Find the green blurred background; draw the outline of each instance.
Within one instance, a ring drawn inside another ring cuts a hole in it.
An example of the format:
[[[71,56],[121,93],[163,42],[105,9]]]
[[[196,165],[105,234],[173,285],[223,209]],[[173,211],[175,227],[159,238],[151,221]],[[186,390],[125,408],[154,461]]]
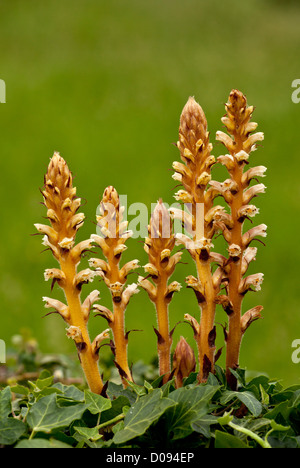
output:
[[[0,336],[9,346],[12,336],[26,327],[36,337],[43,352],[76,352],[65,336],[65,324],[55,315],[45,318],[42,297],[50,294],[50,285],[43,280],[43,269],[56,266],[48,251],[42,254],[41,237],[30,237],[35,231],[32,224],[43,221],[44,212],[39,191],[50,157],[58,150],[71,167],[79,195],[88,202],[83,208],[87,219],[77,238],[81,241],[95,231],[94,218],[100,196],[107,185],[114,185],[120,193],[128,195],[128,203],[141,202],[150,207],[160,196],[169,204],[173,203],[174,184],[170,170],[172,162],[180,157],[172,142],[177,141],[179,117],[187,98],[192,94],[205,110],[213,142],[216,131],[222,129],[220,119],[224,113],[224,104],[232,88],[238,88],[246,94],[249,104],[256,106],[255,118],[266,139],[252,158],[252,165],[267,165],[267,193],[256,200],[261,212],[254,222],[268,224],[266,247],[258,244],[258,256],[250,272],[265,272],[265,280],[261,292],[247,295],[243,310],[259,304],[264,306],[264,318],[251,326],[243,340],[240,365],[251,371],[264,372],[288,384],[299,383],[300,365],[292,362],[292,340],[300,339],[299,264],[299,205],[300,105],[292,102],[292,80],[300,78],[299,61],[300,39],[300,6],[298,1],[252,0],[247,1],[189,0],[128,0],[85,0],[2,0],[0,7],[1,79],[6,81],[8,101],[0,106],[1,187],[0,276],[1,317]],[[154,308],[142,290],[131,302],[127,312],[127,327],[144,330],[130,335],[129,358],[133,362],[140,358],[148,362],[155,355],[156,338],[152,328],[155,323]],[[170,319],[172,327],[187,312],[198,317],[198,309],[193,292],[184,288],[171,302]],[[142,266],[147,260],[142,243],[130,240],[125,258],[139,258]],[[183,283],[186,274],[196,274],[187,253],[184,260],[187,264],[178,266],[175,279]],[[187,324],[179,324],[175,332],[174,341],[183,335],[193,344],[192,331]],[[93,337],[107,325],[101,318],[90,318],[90,331]],[[105,306],[111,304],[103,283],[94,283],[83,292],[99,287]],[[225,323],[225,313],[218,308],[216,322]],[[222,326],[218,325],[218,347],[223,345]],[[223,147],[216,142],[214,149],[215,156],[223,154]],[[215,177],[227,177],[223,169],[216,169]],[[52,296],[61,297],[57,289]],[[224,355],[219,362],[224,365]]]

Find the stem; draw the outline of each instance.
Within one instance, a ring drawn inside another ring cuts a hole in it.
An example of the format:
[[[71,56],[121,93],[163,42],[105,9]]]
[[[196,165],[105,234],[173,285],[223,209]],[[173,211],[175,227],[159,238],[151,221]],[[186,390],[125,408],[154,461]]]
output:
[[[128,363],[127,350],[128,344],[125,335],[125,311],[123,305],[114,303],[114,320],[111,324],[111,328],[113,333],[115,348],[115,358],[116,362],[121,369],[126,373],[126,377],[121,376],[122,380],[124,386],[127,387],[128,383],[127,384],[126,380],[133,381],[130,369]]]
[[[158,350],[160,375],[164,375],[163,379],[163,383],[167,383],[169,375],[171,371],[171,343],[169,331],[168,305],[165,298],[165,293],[167,286],[167,277],[165,273],[161,270],[161,278],[158,284],[157,289],[157,293],[156,306],[157,316],[158,330],[160,335],[157,346]]]
[[[70,325],[78,327],[81,331],[83,339],[86,345],[83,349],[78,351],[80,362],[89,387],[92,392],[97,394],[101,394],[103,387],[103,383],[100,374],[97,361],[93,353],[90,339],[85,318],[84,317],[82,311],[80,299],[80,292],[75,290],[74,289],[73,282],[76,272],[76,268],[71,259],[67,257],[65,261],[61,261],[61,266],[66,278],[66,285],[64,289],[70,313]]]
[[[205,293],[205,302],[201,304],[201,309],[200,332],[198,340],[198,346],[200,366],[198,377],[199,382],[206,382],[209,372],[214,372],[214,358],[215,348],[214,344],[210,343],[209,336],[211,331],[213,330],[215,317],[215,291],[213,286],[210,265],[210,261],[203,261],[198,257],[196,263],[197,267],[198,277],[203,285]],[[210,367],[208,362],[205,358],[205,356],[209,359]]]
[[[122,302],[118,303],[114,302],[113,305],[114,320],[110,325],[113,333],[115,349],[115,359],[117,364],[122,370],[126,375],[121,375],[122,382],[125,389],[128,385],[127,381],[133,381],[130,369],[128,363],[128,358],[127,351],[128,345],[127,340],[125,336],[125,308]],[[111,269],[111,276],[110,280],[112,284],[113,283],[120,282],[125,283],[125,281],[121,281],[119,269],[119,261],[114,258],[112,251],[112,248],[108,255],[107,260],[109,265]]]
[[[242,181],[243,167],[237,167],[233,173],[232,178],[237,184],[239,189],[237,193],[233,198],[231,205],[231,215],[233,220],[233,224],[231,243],[240,246],[241,250],[241,254],[240,259],[231,265],[229,276],[229,281],[228,296],[233,305],[233,311],[229,316],[229,330],[226,345],[227,350],[226,357],[226,372],[228,382],[231,388],[235,389],[237,384],[236,378],[231,374],[230,369],[236,369],[239,365],[239,359],[240,347],[242,339],[241,320],[241,309],[243,297],[238,291],[242,276],[241,271],[241,260],[244,250],[242,242],[242,224],[238,219],[238,211],[243,204],[243,190]],[[237,142],[237,153],[242,148],[242,144],[239,140],[238,136],[236,134],[235,138]]]
[[[260,444],[262,448],[272,448],[270,444],[266,441],[268,440],[264,440],[256,434],[250,430],[235,424],[231,422],[229,422],[228,425],[232,428],[236,430],[245,434],[253,439]]]
[[[101,424],[96,426],[96,429],[99,430],[103,428],[113,424],[123,419],[124,419],[125,415],[126,414],[122,413],[120,414],[114,418]]]

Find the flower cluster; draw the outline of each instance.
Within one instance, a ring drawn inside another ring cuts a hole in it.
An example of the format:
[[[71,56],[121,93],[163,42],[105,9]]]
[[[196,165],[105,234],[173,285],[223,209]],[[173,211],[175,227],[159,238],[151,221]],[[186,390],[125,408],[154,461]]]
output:
[[[94,310],[101,316],[107,320],[109,326],[112,331],[113,339],[111,343],[111,347],[115,356],[115,364],[118,369],[125,387],[128,381],[132,381],[132,377],[127,358],[128,332],[125,331],[125,312],[131,296],[139,292],[136,282],[126,286],[128,274],[139,267],[139,260],[133,260],[120,267],[120,263],[123,252],[127,249],[126,242],[131,236],[132,232],[127,230],[128,222],[123,220],[123,215],[124,207],[120,206],[119,195],[114,187],[110,186],[105,189],[100,205],[100,213],[97,217],[97,226],[99,229],[99,234],[91,235],[91,241],[101,248],[102,253],[106,260],[98,258],[91,258],[89,261],[90,267],[94,269],[94,273],[99,275],[103,279],[111,294],[113,307],[112,310],[98,304],[94,304]]]
[[[102,393],[103,385],[97,362],[99,357],[98,352],[102,341],[109,336],[107,330],[98,335],[91,343],[87,326],[92,305],[99,300],[99,291],[93,290],[82,303],[80,297],[83,284],[92,282],[97,273],[89,269],[77,271],[83,253],[89,250],[92,246],[91,240],[85,240],[77,244],[75,242],[77,232],[82,225],[85,217],[83,213],[78,213],[82,201],[76,195],[76,189],[73,185],[71,173],[65,161],[59,154],[55,153],[51,159],[45,179],[42,193],[47,211],[47,216],[51,226],[47,225],[37,224],[35,226],[39,233],[43,235],[43,243],[51,252],[61,268],[52,268],[45,271],[44,276],[46,281],[50,280],[52,283],[51,290],[56,282],[63,289],[66,299],[66,304],[53,298],[44,297],[45,307],[53,310],[48,313],[58,313],[68,325],[67,336],[75,341],[82,367],[91,390],[96,393]]]

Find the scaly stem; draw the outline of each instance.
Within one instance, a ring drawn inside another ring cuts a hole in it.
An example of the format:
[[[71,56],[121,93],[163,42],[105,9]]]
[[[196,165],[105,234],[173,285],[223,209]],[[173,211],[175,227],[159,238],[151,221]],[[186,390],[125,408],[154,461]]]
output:
[[[167,287],[167,278],[166,274],[162,273],[161,280],[157,286],[157,296],[155,306],[156,304],[157,317],[158,329],[159,335],[157,347],[158,347],[159,365],[160,375],[164,375],[163,384],[167,382],[171,369],[171,364],[170,360],[171,352],[171,345],[172,341],[169,335],[169,324],[168,309],[168,305],[165,300],[165,295]]]
[[[128,354],[127,356],[128,343],[125,334],[125,313],[126,307],[122,301],[118,302],[113,301],[113,311],[114,319],[111,324],[111,328],[113,333],[115,349],[115,360],[119,369],[121,372],[121,378],[124,386],[127,387],[127,381],[133,381],[130,369],[128,363]],[[110,268],[110,281],[112,284],[117,283],[125,283],[126,280],[122,280],[120,276],[119,261],[115,259],[115,258],[111,249],[107,255],[107,261]]]
[[[127,387],[127,383],[126,380],[133,381],[130,369],[128,364],[128,360],[127,351],[128,345],[127,340],[125,336],[125,310],[122,304],[114,304],[113,310],[114,316],[114,320],[111,325],[111,327],[113,334],[115,346],[115,360],[117,364],[127,376],[122,377],[123,386]]]
[[[93,352],[86,322],[83,315],[79,294],[74,291],[73,280],[76,273],[74,263],[68,259],[67,261],[61,264],[62,270],[66,277],[66,285],[64,290],[69,307],[70,319],[70,325],[80,328],[83,340],[85,344],[84,348],[77,347],[78,351],[79,359],[89,387],[91,391],[97,394],[101,394],[103,387],[103,383],[100,375],[97,361]]]
[[[198,257],[196,261],[198,277],[201,281],[205,292],[205,302],[201,303],[201,309],[200,332],[198,339],[198,344],[200,367],[198,378],[199,382],[203,382],[207,380],[209,372],[214,372],[214,362],[215,346],[214,342],[209,339],[214,328],[215,312],[215,291],[213,286],[210,265],[209,261],[203,261]]]
[[[239,287],[242,276],[241,271],[241,260],[244,250],[242,240],[242,224],[238,219],[238,211],[243,205],[243,190],[241,180],[243,171],[241,167],[237,167],[233,173],[232,178],[236,183],[238,187],[238,192],[233,198],[231,206],[231,213],[233,224],[231,243],[239,246],[241,250],[241,254],[239,259],[236,262],[232,263],[228,277],[229,281],[228,292],[228,296],[233,306],[233,311],[229,316],[229,329],[226,346],[227,347],[226,362],[226,366],[227,380],[232,388],[236,388],[236,378],[231,374],[230,369],[236,369],[239,365],[239,355],[242,338],[241,321],[241,309],[243,297],[239,292]]]

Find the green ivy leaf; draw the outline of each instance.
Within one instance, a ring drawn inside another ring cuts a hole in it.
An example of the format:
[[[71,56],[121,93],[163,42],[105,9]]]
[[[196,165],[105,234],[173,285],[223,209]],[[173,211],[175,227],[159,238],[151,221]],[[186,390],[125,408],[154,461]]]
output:
[[[28,424],[34,432],[42,432],[49,433],[54,429],[62,428],[70,425],[72,421],[81,418],[83,412],[87,409],[87,405],[79,403],[75,405],[64,407],[58,407],[56,400],[56,394],[52,394],[42,398],[32,406],[27,415],[27,422]]]
[[[257,417],[261,414],[262,410],[262,405],[257,399],[254,394],[248,391],[241,392],[237,391],[225,391],[222,396],[220,400],[222,404],[226,404],[230,401],[236,398],[237,399],[244,403],[245,405],[253,415],[253,416]]]
[[[3,445],[8,445],[6,446],[12,445],[23,435],[26,430],[26,425],[22,421],[12,418],[4,418],[0,420],[0,444]]]
[[[202,385],[192,388],[182,387],[169,394],[169,398],[178,404],[170,409],[168,411],[166,415],[168,424],[169,437],[171,438],[171,433],[174,440],[185,437],[194,431],[193,430],[191,425],[202,419],[208,412],[208,404],[214,395],[218,391],[219,386]]]
[[[12,410],[11,403],[12,396],[10,386],[6,386],[0,393],[0,420],[5,418],[8,417]]]
[[[208,415],[204,415],[199,419],[191,424],[191,426],[194,431],[199,433],[209,439],[211,436],[210,430],[210,426],[217,423],[218,418],[215,416],[207,414]]]
[[[112,405],[111,400],[107,399],[100,395],[98,395],[87,390],[86,390],[84,394],[85,394],[85,401],[89,411],[93,414],[97,414],[101,413],[106,410],[110,409]]]
[[[73,448],[73,447],[69,445],[55,439],[40,439],[36,438],[38,439],[27,440],[23,440],[19,442],[15,448],[23,449],[38,448],[55,448],[55,449],[59,448],[63,448],[67,449]]]
[[[18,384],[11,387],[11,391],[16,394],[26,396],[30,395],[29,394],[29,389],[26,387]]]
[[[97,428],[80,427],[76,426],[75,425],[74,429],[80,437],[78,439],[77,437],[75,438],[79,441],[83,440],[86,441],[90,440],[92,441],[96,441],[103,437],[101,434],[100,435]]]
[[[251,448],[238,438],[230,434],[217,430],[215,434],[215,448]]]
[[[161,389],[154,389],[152,392],[139,398],[139,399],[130,409],[127,413],[124,420],[124,428],[116,433],[113,439],[114,444],[123,444],[128,441],[145,433],[152,423],[158,420],[165,411],[172,406],[176,405],[176,402],[167,398],[162,398],[162,393]]]
[[[71,401],[73,402],[84,402],[85,400],[85,394],[74,385],[65,385],[59,382],[52,386],[52,388],[58,389],[58,390],[61,395],[59,396],[65,399],[73,400]]]
[[[274,431],[288,431],[290,428],[290,426],[284,426],[274,421],[276,420],[271,420],[270,422],[271,426]]]

